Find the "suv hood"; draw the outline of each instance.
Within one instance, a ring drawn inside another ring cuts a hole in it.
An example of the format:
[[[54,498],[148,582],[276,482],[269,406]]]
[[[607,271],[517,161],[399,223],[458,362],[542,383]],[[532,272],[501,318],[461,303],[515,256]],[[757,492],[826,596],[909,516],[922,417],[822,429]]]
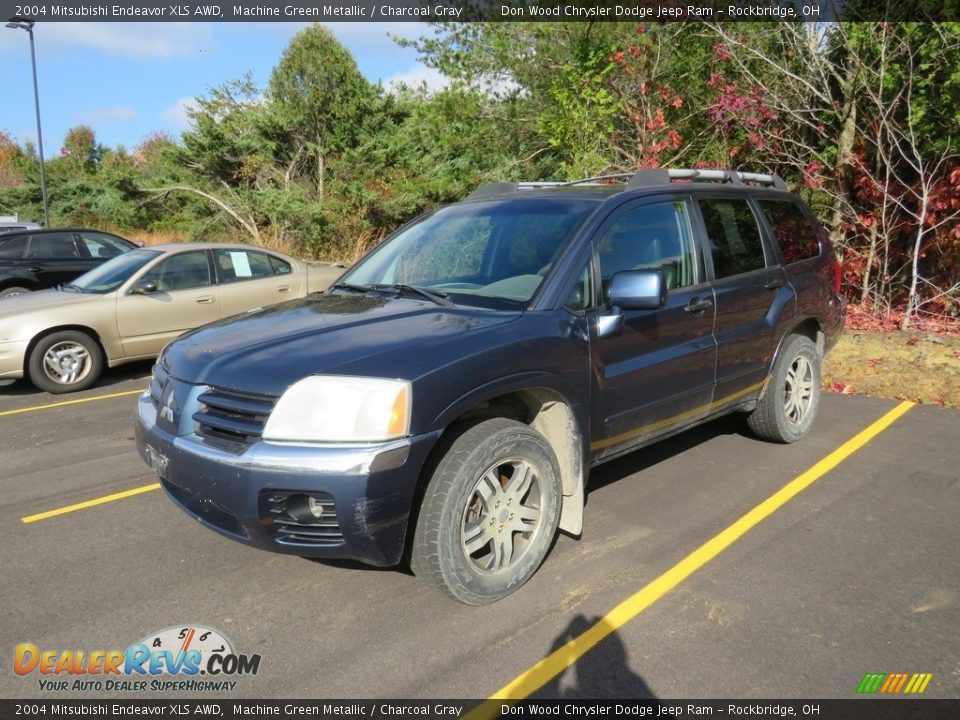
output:
[[[461,307],[441,307],[426,301],[400,298],[322,294],[237,316],[197,329],[172,342],[163,352],[160,362],[172,376],[186,382],[269,395],[279,395],[293,383],[311,374],[336,372],[345,366],[373,356],[384,356],[382,376],[389,376],[394,363],[387,356],[405,347],[416,346],[418,353],[428,353],[430,343],[449,336],[490,328],[517,318],[520,313]]]

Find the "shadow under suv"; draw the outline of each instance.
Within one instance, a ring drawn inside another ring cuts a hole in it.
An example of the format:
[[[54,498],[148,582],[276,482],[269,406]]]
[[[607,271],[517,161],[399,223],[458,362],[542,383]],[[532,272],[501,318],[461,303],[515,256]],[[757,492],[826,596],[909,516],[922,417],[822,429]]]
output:
[[[495,183],[412,221],[367,255],[327,292],[207,326],[172,342],[159,358],[150,387],[140,400],[136,444],[175,504],[227,537],[277,552],[324,558],[350,558],[385,567],[408,557],[414,573],[466,604],[490,603],[518,589],[542,563],[558,528],[575,535],[581,533],[585,484],[592,467],[719,415],[741,410],[759,438],[790,443],[807,435],[819,404],[821,360],[841,332],[845,306],[839,295],[839,268],[827,236],[808,208],[775,176],[724,171],[644,170],[632,175],[565,183]]]

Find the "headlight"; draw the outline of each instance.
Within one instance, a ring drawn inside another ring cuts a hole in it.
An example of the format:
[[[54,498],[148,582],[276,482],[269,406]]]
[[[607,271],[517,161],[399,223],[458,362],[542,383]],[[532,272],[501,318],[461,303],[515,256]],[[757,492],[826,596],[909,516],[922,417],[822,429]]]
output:
[[[263,434],[263,440],[302,442],[376,442],[407,436],[409,429],[412,393],[409,381],[362,377],[317,375],[305,378],[291,385],[282,395],[267,420]]]

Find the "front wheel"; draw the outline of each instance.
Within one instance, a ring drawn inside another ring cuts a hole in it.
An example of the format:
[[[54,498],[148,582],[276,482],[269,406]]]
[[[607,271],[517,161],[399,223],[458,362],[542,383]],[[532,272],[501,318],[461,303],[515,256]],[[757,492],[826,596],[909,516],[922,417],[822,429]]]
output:
[[[415,574],[463,603],[477,606],[494,602],[517,590],[535,573],[545,557],[557,529],[563,489],[556,457],[543,436],[521,422],[497,417],[472,426],[449,442],[426,488],[413,540],[411,567]]]
[[[63,331],[51,334],[41,339],[34,347],[29,357],[28,370],[31,381],[38,388],[53,394],[58,394],[82,390],[91,386],[100,375],[103,365],[103,354],[97,341],[85,333],[77,331]]]
[[[821,376],[820,371],[820,359],[815,343],[805,336],[793,335],[786,340],[774,366],[766,392],[756,408],[748,417],[748,424],[753,433],[762,439],[774,442],[791,443],[803,438],[809,433],[819,405]]]

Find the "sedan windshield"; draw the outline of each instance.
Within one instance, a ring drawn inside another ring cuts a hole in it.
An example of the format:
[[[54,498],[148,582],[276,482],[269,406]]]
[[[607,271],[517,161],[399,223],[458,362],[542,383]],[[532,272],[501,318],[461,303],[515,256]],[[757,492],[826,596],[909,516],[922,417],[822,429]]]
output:
[[[419,289],[460,304],[500,307],[524,306],[539,288],[561,248],[596,206],[596,200],[568,198],[521,198],[460,204],[443,208],[400,232],[374,251],[343,278],[339,287],[354,291],[389,292]]]
[[[159,250],[137,249],[120,255],[104,263],[98,267],[82,275],[71,283],[68,287],[87,293],[104,294],[116,290],[149,262],[162,254]]]

